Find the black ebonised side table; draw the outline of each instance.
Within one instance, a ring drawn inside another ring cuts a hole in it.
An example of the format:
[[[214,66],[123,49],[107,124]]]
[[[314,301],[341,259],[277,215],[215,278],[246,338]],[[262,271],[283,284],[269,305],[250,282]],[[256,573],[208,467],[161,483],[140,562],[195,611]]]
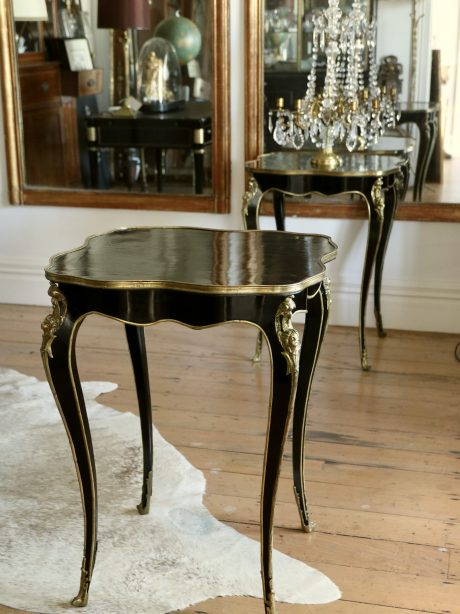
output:
[[[282,455],[290,417],[293,412],[293,466],[294,486],[303,530],[311,529],[304,490],[303,461],[307,405],[313,376],[327,322],[330,292],[324,264],[336,257],[336,246],[327,236],[269,231],[226,231],[191,228],[136,228],[119,230],[89,238],[82,247],[52,257],[45,273],[49,281],[52,312],[43,322],[42,356],[48,379],[68,434],[80,484],[85,524],[80,590],[72,603],[76,606],[86,606],[97,546],[97,491],[95,462],[90,430],[76,362],[75,348],[78,330],[88,314],[97,313],[124,323],[136,381],[143,446],[143,485],[139,513],[148,513],[152,488],[152,414],[143,327],[163,320],[172,320],[198,328],[231,321],[244,321],[256,326],[265,336],[272,359],[272,395],[268,414],[267,435],[261,490],[261,548],[263,588],[266,614],[275,614],[275,600],[272,585],[272,533],[275,499]],[[302,339],[292,323],[292,314],[298,310],[306,312],[304,333]]]
[[[191,101],[186,103],[184,109],[161,113],[148,114],[139,112],[133,116],[115,116],[109,113],[94,114],[85,118],[90,170],[91,188],[97,188],[101,162],[101,152],[106,148],[139,148],[141,156],[141,177],[143,190],[148,191],[145,161],[145,149],[155,150],[156,168],[156,184],[157,192],[163,192],[163,183],[165,168],[165,154],[168,149],[192,150],[194,162],[194,190],[196,194],[203,194],[205,181],[204,162],[205,147],[210,146],[212,142],[212,116],[211,105],[206,101]]]
[[[399,104],[399,118],[396,125],[400,126],[407,124],[416,124],[419,132],[419,147],[417,155],[414,181],[413,192],[413,198],[415,202],[420,202],[422,197],[422,193],[425,182],[430,161],[434,150],[439,128],[439,106],[437,103],[411,102]]]
[[[370,369],[365,341],[365,313],[372,270],[375,263],[374,310],[379,336],[385,336],[382,319],[380,297],[384,259],[398,202],[406,189],[408,159],[372,153],[339,153],[343,160],[342,166],[334,170],[312,168],[311,161],[314,154],[310,151],[285,151],[265,154],[260,156],[255,160],[246,162],[245,168],[250,177],[248,188],[243,198],[243,219],[246,229],[258,229],[259,211],[262,200],[266,193],[273,193],[273,206],[277,230],[285,230],[285,215],[284,204],[286,196],[308,197],[314,194],[324,195],[355,194],[361,196],[368,213],[368,235],[362,276],[359,315],[359,344],[362,370]],[[304,199],[307,208],[310,201]]]

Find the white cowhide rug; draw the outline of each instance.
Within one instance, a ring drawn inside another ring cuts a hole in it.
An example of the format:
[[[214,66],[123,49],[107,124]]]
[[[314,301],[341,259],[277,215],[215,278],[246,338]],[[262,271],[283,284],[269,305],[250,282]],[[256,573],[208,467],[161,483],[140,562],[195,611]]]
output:
[[[149,516],[139,516],[135,507],[140,495],[141,465],[140,428],[137,416],[107,408],[94,401],[98,395],[116,388],[113,383],[91,382],[83,385],[94,442],[99,484],[99,549],[91,587],[87,614],[165,614],[217,596],[243,595],[261,597],[259,544],[218,521],[208,511],[202,501],[206,486],[204,476],[155,431],[154,436],[155,463],[153,499]],[[41,613],[73,611],[68,602],[78,591],[82,550],[83,523],[79,490],[67,437],[47,383],[8,369],[0,369],[0,604]],[[326,576],[301,562],[275,551],[274,558],[274,578],[277,600],[302,604],[321,604],[341,598],[339,590]]]

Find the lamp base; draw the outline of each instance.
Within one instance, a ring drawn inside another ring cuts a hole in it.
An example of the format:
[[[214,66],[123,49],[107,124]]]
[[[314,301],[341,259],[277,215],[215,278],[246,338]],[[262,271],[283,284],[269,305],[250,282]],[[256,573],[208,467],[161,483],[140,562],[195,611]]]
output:
[[[331,150],[320,150],[311,160],[311,166],[314,168],[333,171],[334,170],[342,165],[342,158],[336,154]]]

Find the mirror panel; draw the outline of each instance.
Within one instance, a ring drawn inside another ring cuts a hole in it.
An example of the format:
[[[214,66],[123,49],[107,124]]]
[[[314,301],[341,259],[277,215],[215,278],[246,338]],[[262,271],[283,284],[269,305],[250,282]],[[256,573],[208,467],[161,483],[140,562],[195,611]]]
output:
[[[63,133],[62,142],[75,137],[80,144],[80,160],[75,160],[75,147],[73,155],[53,156],[52,148],[37,153],[37,142],[46,140],[40,134],[44,119],[39,122],[36,101],[27,96],[27,85],[33,81],[34,66],[45,58],[42,49],[34,54],[17,54],[11,1],[0,4],[0,21],[2,57],[2,92],[10,201],[19,204],[42,204],[99,207],[218,212],[229,212],[230,168],[228,26],[228,0],[178,0],[174,2],[154,3],[153,14],[163,4],[163,12],[155,17],[159,21],[175,4],[202,27],[202,47],[191,75],[186,65],[182,67],[184,92],[194,99],[176,114],[168,109],[169,125],[177,127],[176,132],[183,132],[181,122],[187,122],[187,134],[182,137],[191,147],[184,149],[180,140],[175,150],[169,140],[169,132],[163,137],[168,145],[160,150],[160,155],[152,148],[144,130],[137,130],[146,139],[139,148],[139,135],[132,137],[133,118],[113,117],[105,107],[102,112],[87,105],[94,102],[95,96],[79,96],[73,90],[75,79],[89,74],[93,83],[99,77],[98,70],[87,73],[58,69],[65,94],[60,96],[59,121],[53,117],[54,127]],[[108,81],[113,99],[119,99],[119,89],[124,87],[119,44],[121,31],[113,30],[111,50],[113,73]],[[115,146],[105,141],[92,142],[89,136],[94,115],[103,116],[95,128],[100,135],[112,129]],[[134,52],[153,35],[152,31],[139,32],[138,45],[131,43]],[[43,161],[50,157],[62,165],[49,174]],[[42,81],[52,90],[56,71],[51,70]],[[199,106],[198,117],[189,118],[192,105]],[[158,174],[159,169],[166,170],[161,187]],[[67,119],[78,114],[78,126]],[[204,118],[203,131],[194,126]],[[153,128],[162,112],[148,125]],[[81,99],[83,104],[81,109],[75,108]],[[28,111],[36,112],[34,118]],[[196,165],[196,158],[203,167]],[[26,55],[33,61],[27,62]]]
[[[325,0],[247,0],[246,9],[246,49],[251,51],[246,55],[246,130],[245,155],[247,160],[253,159],[265,151],[274,147],[265,145],[267,137],[272,140],[271,135],[266,131],[267,119],[267,99],[269,94],[267,88],[267,71],[276,72],[281,77],[293,70],[303,73],[305,84],[308,70],[306,53],[308,41],[305,35],[303,46],[296,34],[300,29],[298,23],[301,15],[318,6],[326,4]],[[399,204],[397,219],[420,221],[460,221],[460,190],[449,186],[449,174],[444,172],[444,183],[434,193],[430,190],[425,192],[422,202],[412,203],[412,189],[408,190],[405,202]],[[286,207],[288,215],[346,218],[365,218],[365,212],[359,203],[338,203],[332,207],[319,201],[316,205],[312,204],[306,207],[299,203],[289,202]],[[271,29],[266,17],[271,17],[275,11],[280,9],[298,17],[295,24],[293,19],[286,39],[273,52],[273,41],[267,42],[266,34]],[[378,2],[371,2],[370,11],[378,15]],[[269,57],[269,67],[264,62]],[[407,34],[409,44],[411,32]],[[436,201],[437,193],[441,197]],[[294,41],[289,40],[290,36]],[[451,194],[446,198],[447,193]]]
[[[264,9],[264,60],[265,72],[307,72],[311,69],[313,40],[313,16],[328,6],[327,0],[265,0]],[[353,0],[342,0],[340,5],[343,12],[347,12],[352,8]],[[372,19],[374,2],[372,1],[365,6],[368,19]],[[321,56],[318,60],[318,67],[325,67],[325,56]]]

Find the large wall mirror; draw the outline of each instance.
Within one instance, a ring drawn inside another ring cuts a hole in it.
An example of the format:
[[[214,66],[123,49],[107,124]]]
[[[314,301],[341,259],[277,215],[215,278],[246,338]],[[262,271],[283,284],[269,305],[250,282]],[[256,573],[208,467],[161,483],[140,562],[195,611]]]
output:
[[[130,23],[131,15],[115,16],[111,3],[107,1],[107,16],[101,20],[96,0],[7,0],[0,2],[1,78],[10,202],[14,204],[125,208],[226,213],[230,205],[229,70],[229,29],[228,0],[164,0],[144,3],[144,23]],[[45,17],[31,14],[34,5],[45,7]],[[128,12],[139,2],[125,2]],[[136,113],[137,100],[145,105]],[[18,12],[26,7],[23,17]],[[164,30],[156,30],[162,22]]]
[[[312,14],[327,5],[327,0],[246,0],[246,131],[245,156],[248,161],[265,152],[273,150],[273,140],[267,129],[269,100],[274,101],[278,87],[280,96],[285,97],[285,91],[304,88],[295,95],[301,97],[306,90],[309,56],[309,28]],[[435,221],[460,221],[460,188],[455,178],[460,170],[460,150],[450,155],[445,151],[440,151],[439,164],[441,168],[434,182],[428,174],[420,199],[414,199],[414,192],[410,187],[404,201],[399,206],[396,218],[406,220]],[[407,16],[407,30],[402,32],[402,44],[409,51],[417,36],[421,46],[420,30],[414,34],[412,27],[419,25],[420,15],[415,15],[411,25],[409,13],[413,5],[420,5],[420,1],[395,2],[391,0],[368,0],[367,7],[368,15],[376,15],[378,32],[380,24],[391,41],[396,26],[402,27],[394,10],[406,9]],[[437,42],[447,47],[440,52],[441,60],[438,66],[440,87],[445,89],[445,78],[443,60],[449,64],[450,92],[450,103],[456,99],[460,102],[460,69],[457,65],[457,56],[455,52],[448,58],[449,50],[445,42],[446,24],[437,23],[443,17],[442,7],[432,7],[437,3],[431,3],[431,47],[436,50]],[[328,204],[311,202],[308,207],[294,201],[287,202],[286,211],[288,215],[344,218],[361,218],[365,216],[364,208],[358,203],[351,201],[332,207]],[[460,109],[444,108],[445,101],[441,101],[439,106],[441,110],[440,123],[446,142],[450,139],[455,121],[459,130],[460,122],[455,117],[460,117]],[[426,69],[419,61],[417,75],[417,61],[411,56],[402,72],[402,79],[406,80],[400,101],[409,100],[406,96],[412,80],[416,82]],[[460,33],[452,30],[451,36],[453,48]],[[416,140],[416,149],[420,137],[414,125],[412,135]],[[352,3],[347,0],[341,0],[341,7],[345,9]],[[459,21],[448,16],[449,26]],[[441,34],[436,41],[436,26]],[[378,63],[384,58],[377,57]],[[419,102],[416,97],[410,100]],[[435,13],[439,8],[440,16]]]

